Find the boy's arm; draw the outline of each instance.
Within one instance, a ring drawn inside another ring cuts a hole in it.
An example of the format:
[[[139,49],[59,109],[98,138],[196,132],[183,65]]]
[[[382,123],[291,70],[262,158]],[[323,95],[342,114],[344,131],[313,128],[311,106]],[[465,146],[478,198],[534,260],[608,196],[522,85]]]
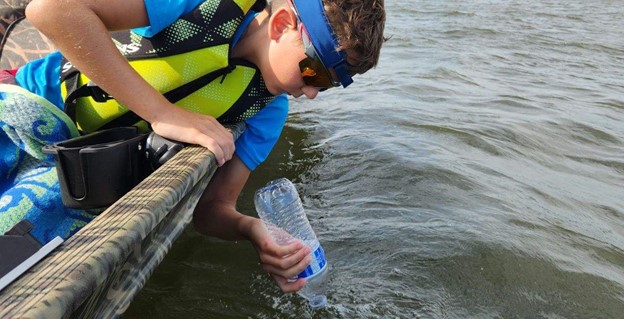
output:
[[[130,66],[111,40],[109,30],[129,29],[149,25],[149,20],[143,0],[33,0],[26,9],[26,16],[32,24],[48,37],[72,64],[120,102],[152,125],[153,130],[161,136],[180,141],[205,146],[214,153],[218,164],[222,165],[233,156],[234,142],[231,134],[211,116],[198,114],[181,108],[172,104],[144,80]]]
[[[197,231],[203,234],[229,240],[250,240],[258,253],[263,269],[272,275],[282,291],[287,292],[299,291],[305,283],[304,278],[290,283],[287,279],[295,276],[305,269],[310,262],[310,249],[299,241],[283,246],[278,245],[270,236],[259,219],[242,214],[236,210],[236,201],[251,172],[238,157],[234,155],[233,159],[217,170],[195,208],[193,219],[194,226]]]

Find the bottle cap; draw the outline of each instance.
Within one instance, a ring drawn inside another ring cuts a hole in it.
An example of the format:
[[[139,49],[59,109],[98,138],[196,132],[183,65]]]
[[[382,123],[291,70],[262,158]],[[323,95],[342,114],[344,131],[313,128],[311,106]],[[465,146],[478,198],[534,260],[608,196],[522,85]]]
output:
[[[310,298],[309,302],[310,306],[314,309],[322,308],[326,306],[327,306],[327,299],[325,295],[316,295],[311,298]]]

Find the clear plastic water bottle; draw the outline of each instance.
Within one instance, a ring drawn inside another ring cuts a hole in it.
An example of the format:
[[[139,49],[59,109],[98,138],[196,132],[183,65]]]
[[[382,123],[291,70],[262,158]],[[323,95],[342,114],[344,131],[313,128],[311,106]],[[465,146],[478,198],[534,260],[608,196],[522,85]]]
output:
[[[308,300],[312,308],[320,308],[327,305],[326,292],[326,282],[328,275],[328,265],[322,248],[305,214],[300,198],[294,185],[287,178],[281,178],[270,182],[264,187],[258,190],[255,195],[255,206],[260,218],[272,237],[278,244],[283,245],[290,243],[294,238],[298,239],[311,248],[312,263],[306,269],[293,279],[306,278],[306,286],[297,293]]]

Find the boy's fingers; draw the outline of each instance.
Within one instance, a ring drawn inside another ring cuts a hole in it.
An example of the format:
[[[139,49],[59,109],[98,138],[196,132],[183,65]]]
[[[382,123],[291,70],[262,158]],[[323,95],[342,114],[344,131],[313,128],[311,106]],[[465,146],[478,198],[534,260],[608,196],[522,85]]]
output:
[[[279,245],[276,243],[271,247],[267,247],[270,253],[276,256],[282,257],[294,254],[301,250],[308,247],[298,240],[294,240],[294,241],[286,245]]]
[[[209,137],[205,135],[202,135],[200,140],[198,144],[204,147],[205,147],[213,153],[217,162],[218,166],[222,166],[225,162],[226,161],[225,157],[225,153],[221,147],[214,139]]]
[[[277,269],[286,270],[294,267],[301,263],[304,264],[303,268],[304,268],[311,262],[311,258],[309,255],[309,249],[301,249],[295,253],[284,257],[278,257],[267,254],[261,254],[260,257],[261,262],[266,265],[270,265]],[[298,273],[304,269],[297,268]]]
[[[217,162],[220,167],[227,161],[231,159],[234,153],[235,148],[232,134],[226,131],[224,136],[218,129],[217,131],[201,132],[198,137],[198,144],[207,148],[214,153]]]
[[[306,269],[306,267],[310,264],[312,260],[310,256],[303,256],[305,257],[296,260],[294,259],[287,262],[291,265],[286,268],[284,264],[280,264],[281,260],[275,263],[270,263],[266,262],[262,264],[263,269],[269,273],[281,276],[285,278],[291,278],[297,275]]]
[[[281,257],[290,254],[294,253],[305,246],[299,241],[294,241],[288,244],[284,245],[280,245],[272,239],[271,239],[267,233],[258,244],[261,251],[263,253]]]
[[[232,158],[235,148],[234,144],[233,135],[219,125],[215,131],[203,132],[202,136],[204,141],[201,145],[206,147],[212,151],[215,155],[220,166]]]

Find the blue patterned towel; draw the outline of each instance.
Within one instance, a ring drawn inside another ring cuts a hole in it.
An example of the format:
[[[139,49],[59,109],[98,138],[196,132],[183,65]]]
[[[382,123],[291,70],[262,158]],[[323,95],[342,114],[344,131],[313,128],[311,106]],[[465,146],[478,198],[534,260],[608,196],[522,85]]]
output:
[[[86,211],[66,208],[62,203],[59,183],[53,157],[42,152],[41,148],[45,145],[56,143],[79,135],[75,125],[63,111],[43,98],[15,85],[0,84],[0,233],[3,234],[22,219],[28,220],[35,226],[31,234],[43,244],[58,236],[66,239],[95,217],[99,210]]]

